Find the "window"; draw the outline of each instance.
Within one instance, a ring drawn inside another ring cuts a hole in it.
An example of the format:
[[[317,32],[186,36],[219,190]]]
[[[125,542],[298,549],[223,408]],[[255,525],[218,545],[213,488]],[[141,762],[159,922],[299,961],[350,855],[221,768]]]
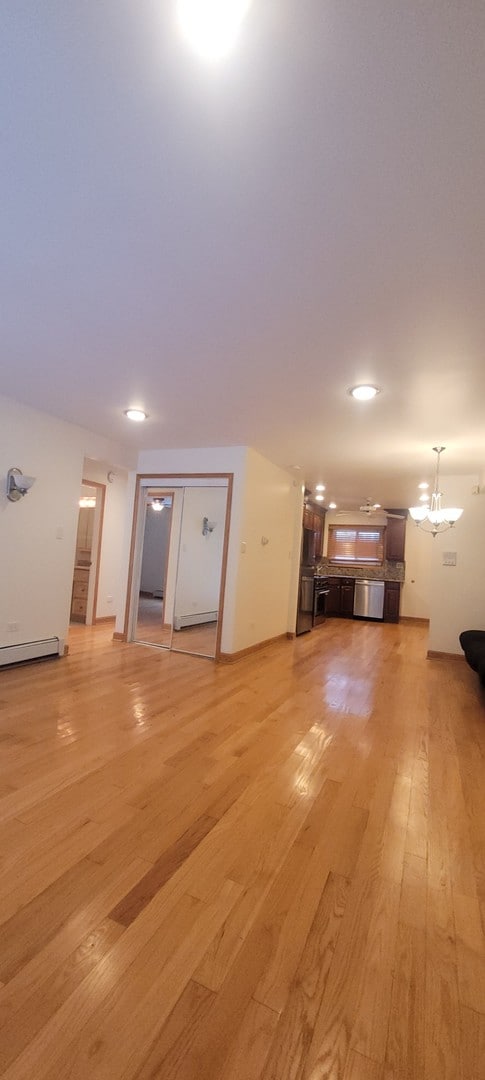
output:
[[[328,546],[328,558],[331,562],[369,564],[382,564],[384,552],[384,527],[375,527],[343,526],[329,525]]]

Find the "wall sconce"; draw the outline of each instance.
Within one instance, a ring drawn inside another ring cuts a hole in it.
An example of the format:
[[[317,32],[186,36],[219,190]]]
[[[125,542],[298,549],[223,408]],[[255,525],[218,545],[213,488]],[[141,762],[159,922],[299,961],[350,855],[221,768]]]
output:
[[[21,470],[17,467],[13,467],[8,470],[7,477],[7,498],[11,501],[18,501],[28,492],[34,483],[36,478],[29,476],[24,476]]]
[[[202,527],[202,536],[206,536],[214,531],[217,523],[209,520],[207,517],[204,517]]]

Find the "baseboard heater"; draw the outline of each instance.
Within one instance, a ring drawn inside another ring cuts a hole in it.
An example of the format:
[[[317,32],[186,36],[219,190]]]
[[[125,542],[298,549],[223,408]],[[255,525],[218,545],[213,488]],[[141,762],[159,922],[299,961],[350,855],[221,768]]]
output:
[[[51,657],[59,654],[60,648],[60,643],[59,638],[55,637],[36,641],[19,644],[0,647],[0,667],[21,663],[26,661],[37,660]]]
[[[175,630],[180,630],[186,627],[210,622],[217,621],[218,615],[218,611],[212,611],[203,613],[174,616],[174,621],[173,625]]]

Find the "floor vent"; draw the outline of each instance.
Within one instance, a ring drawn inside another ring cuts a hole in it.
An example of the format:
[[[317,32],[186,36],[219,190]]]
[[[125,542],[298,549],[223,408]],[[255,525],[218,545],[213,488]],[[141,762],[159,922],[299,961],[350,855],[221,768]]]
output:
[[[58,637],[52,638],[8,646],[0,647],[0,667],[35,660],[51,657],[59,654],[60,648],[60,642]]]
[[[174,616],[174,630],[180,630],[186,627],[210,622],[217,621],[218,615],[218,611],[212,611],[203,613],[178,616]]]

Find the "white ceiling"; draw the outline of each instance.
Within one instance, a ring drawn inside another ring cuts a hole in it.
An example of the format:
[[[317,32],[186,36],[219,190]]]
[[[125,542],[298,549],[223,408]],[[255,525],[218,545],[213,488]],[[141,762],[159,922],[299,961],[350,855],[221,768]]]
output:
[[[396,507],[415,501],[417,481],[432,478],[435,443],[447,445],[442,472],[480,474],[485,463],[485,122],[485,6],[482,0],[305,0],[254,0],[235,53],[215,66],[196,59],[176,33],[171,0],[88,0],[80,5],[53,0],[4,0],[0,84],[2,107],[2,353],[0,390],[5,394],[123,442],[145,448],[250,444],[281,466],[299,465],[309,487],[321,480],[341,507],[360,505],[366,498]],[[368,379],[383,388],[372,404],[355,403],[346,388]],[[146,425],[130,425],[121,412],[134,403],[150,413]]]

